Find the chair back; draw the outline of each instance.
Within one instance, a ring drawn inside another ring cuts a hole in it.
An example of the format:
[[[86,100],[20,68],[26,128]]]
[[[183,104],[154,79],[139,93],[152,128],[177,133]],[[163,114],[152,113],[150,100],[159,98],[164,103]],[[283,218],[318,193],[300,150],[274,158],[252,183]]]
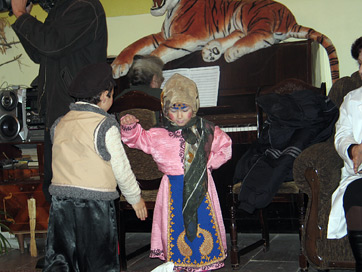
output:
[[[353,73],[350,77],[348,76],[343,77],[336,81],[332,86],[328,94],[328,95],[335,104],[336,106],[340,107],[343,101],[345,95],[351,91],[356,89],[362,86],[362,80],[358,72],[358,71]]]
[[[147,154],[142,151],[137,149],[131,148],[125,145],[124,148],[131,165],[132,170],[134,173],[140,185],[141,189],[147,189],[148,187],[147,181],[153,180],[161,178],[163,174],[159,170],[151,155]],[[151,128],[157,124],[156,120],[156,116],[155,112],[147,109],[131,109],[129,110],[125,110],[119,113],[119,118],[121,118],[127,114],[131,114],[137,117],[139,121],[143,128],[147,130]]]
[[[112,106],[109,111],[111,113],[118,113],[123,111],[126,110],[139,108],[140,109],[147,109],[153,111],[161,111],[161,106],[160,99],[141,91],[133,90],[135,91],[130,91],[123,95],[115,98]]]
[[[114,107],[112,105],[112,111],[114,111],[118,120],[120,120],[125,114],[132,114],[138,119],[143,128],[147,130],[153,127],[157,124],[158,112],[161,112],[161,106],[160,99],[158,99],[141,91],[131,91],[116,99]],[[144,153],[143,151],[131,148],[125,145],[124,147],[132,169],[139,183],[142,190],[158,189],[158,187],[160,180],[163,175],[159,170],[151,155]]]

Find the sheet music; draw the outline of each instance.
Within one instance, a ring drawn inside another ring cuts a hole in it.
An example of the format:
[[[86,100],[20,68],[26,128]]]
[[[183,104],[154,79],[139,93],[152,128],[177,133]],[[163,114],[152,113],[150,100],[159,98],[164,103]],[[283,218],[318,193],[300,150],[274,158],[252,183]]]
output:
[[[211,66],[207,67],[187,68],[183,68],[168,70],[164,70],[163,75],[165,79],[161,86],[161,90],[162,89],[167,80],[175,73],[178,73],[189,78],[195,82],[198,88],[200,100],[200,107],[205,107],[216,106],[217,102],[219,85],[220,70],[219,66]]]

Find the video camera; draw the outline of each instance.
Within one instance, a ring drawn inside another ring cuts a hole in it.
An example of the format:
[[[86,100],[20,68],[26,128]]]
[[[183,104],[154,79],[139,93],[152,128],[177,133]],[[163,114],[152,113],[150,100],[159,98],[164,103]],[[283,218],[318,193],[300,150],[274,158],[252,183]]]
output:
[[[52,7],[54,7],[55,3],[55,0],[28,0],[27,3],[27,7],[30,3],[34,4],[38,4],[47,12],[49,12]],[[0,0],[0,12],[9,12],[9,16],[11,16],[13,14],[12,9],[11,0]]]

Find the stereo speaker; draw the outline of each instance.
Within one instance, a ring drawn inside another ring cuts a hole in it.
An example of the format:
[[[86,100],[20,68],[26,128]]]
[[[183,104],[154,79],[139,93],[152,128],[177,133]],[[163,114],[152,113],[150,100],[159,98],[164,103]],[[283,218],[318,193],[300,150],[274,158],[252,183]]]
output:
[[[27,131],[26,126],[23,126],[24,122],[24,117],[22,113],[24,106],[22,102],[26,100],[26,89],[6,90],[0,90],[0,142],[9,142],[22,141],[26,140],[27,136]]]

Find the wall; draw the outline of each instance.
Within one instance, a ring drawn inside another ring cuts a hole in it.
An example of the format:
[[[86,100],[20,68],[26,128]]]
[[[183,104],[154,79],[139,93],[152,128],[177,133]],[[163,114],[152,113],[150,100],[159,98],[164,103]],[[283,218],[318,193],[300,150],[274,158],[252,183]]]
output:
[[[293,13],[298,23],[305,26],[311,27],[327,36],[331,39],[337,50],[340,67],[340,77],[349,76],[358,69],[358,63],[351,57],[350,50],[353,42],[362,35],[362,21],[360,16],[360,12],[362,8],[362,1],[358,0],[348,0],[344,1],[334,0],[280,0],[280,2],[287,6]],[[331,82],[330,72],[327,54],[322,46],[320,49],[321,67],[321,76],[322,82],[327,82],[327,88],[329,89],[332,83]]]
[[[328,36],[333,42],[337,50],[340,63],[340,68],[341,76],[346,76],[357,70],[358,66],[356,61],[351,58],[350,51],[350,47],[354,40],[362,35],[360,31],[362,24],[360,17],[360,12],[362,8],[362,0],[349,0],[345,1],[335,0],[279,0],[292,11],[296,18],[298,23],[312,28]],[[159,32],[163,21],[163,17],[154,17],[148,14],[110,17],[107,18],[109,35],[108,55],[111,56],[117,55],[121,50],[134,41],[148,34]],[[21,45],[16,45],[4,55],[0,55],[0,64],[22,53],[21,65],[15,62],[6,65],[0,66],[0,85],[6,82],[9,84],[20,84],[29,85],[35,77],[37,73],[37,66],[33,64],[31,60],[27,58],[26,54],[22,49]],[[330,88],[331,84],[329,65],[327,55],[324,49],[320,48],[320,56],[321,66],[320,71],[316,71],[323,82],[327,82],[327,88]],[[12,31],[10,27],[6,27],[8,41],[17,40],[16,36]],[[142,0],[141,5],[144,6],[144,10],[149,10],[145,5],[151,4],[150,0]],[[114,8],[110,10],[108,5],[105,5],[107,14],[114,16]]]

